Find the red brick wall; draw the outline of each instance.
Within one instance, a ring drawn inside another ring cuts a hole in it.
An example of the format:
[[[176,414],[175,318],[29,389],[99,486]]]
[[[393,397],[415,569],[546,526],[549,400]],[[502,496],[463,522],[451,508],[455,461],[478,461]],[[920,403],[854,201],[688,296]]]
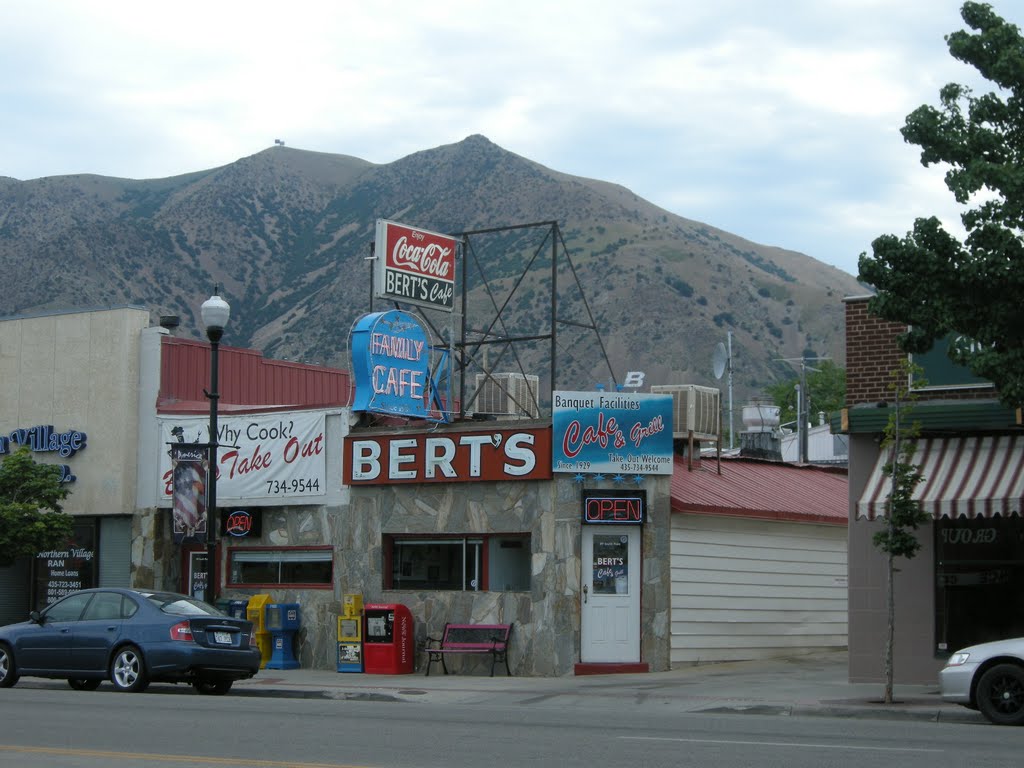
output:
[[[892,396],[888,389],[890,374],[905,356],[897,346],[896,337],[905,330],[906,325],[883,320],[868,313],[868,297],[845,299],[846,367],[846,405],[850,407],[865,403],[874,403],[890,400]],[[981,389],[930,391],[924,399],[990,399],[995,396],[994,388],[988,387]]]
[[[851,407],[863,403],[874,403],[891,399],[888,389],[890,374],[905,356],[896,345],[896,336],[906,330],[906,325],[880,319],[868,313],[868,297],[846,300],[845,324],[846,344],[846,404]]]

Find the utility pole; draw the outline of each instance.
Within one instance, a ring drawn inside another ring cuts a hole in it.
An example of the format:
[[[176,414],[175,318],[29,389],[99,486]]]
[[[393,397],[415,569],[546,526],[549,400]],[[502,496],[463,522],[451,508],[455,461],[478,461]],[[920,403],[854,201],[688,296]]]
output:
[[[818,369],[808,365],[808,361],[818,362],[832,358],[827,357],[816,357],[810,358],[803,356],[799,358],[783,358],[777,359],[791,364],[800,363],[800,374],[799,381],[795,388],[797,393],[796,422],[798,433],[798,447],[799,454],[798,459],[800,463],[808,463],[808,431],[808,427],[810,408],[809,403],[810,399],[807,387],[807,370],[818,372]]]
[[[733,377],[732,354],[732,332],[728,330],[727,335],[728,346],[727,350],[728,396],[729,424],[729,436],[730,434],[729,447],[731,451],[734,446],[734,425],[733,418],[734,414],[733,405]]]
[[[800,420],[800,463],[806,464],[808,461],[808,442],[809,420],[809,394],[807,390],[807,367],[806,363],[802,358],[801,365],[801,393],[803,396],[800,400],[799,405],[802,405],[802,412],[798,413],[798,417]]]

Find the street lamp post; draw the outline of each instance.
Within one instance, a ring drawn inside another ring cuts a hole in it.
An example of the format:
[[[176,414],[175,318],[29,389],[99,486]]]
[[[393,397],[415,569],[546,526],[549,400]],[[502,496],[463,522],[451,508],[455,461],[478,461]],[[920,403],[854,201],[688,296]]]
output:
[[[210,344],[211,363],[210,368],[210,390],[203,392],[210,401],[209,432],[209,455],[207,479],[207,538],[208,551],[206,603],[214,604],[217,590],[216,567],[216,540],[218,527],[217,502],[218,416],[218,369],[219,343],[230,316],[230,306],[219,294],[215,285],[214,294],[201,305],[201,316]]]

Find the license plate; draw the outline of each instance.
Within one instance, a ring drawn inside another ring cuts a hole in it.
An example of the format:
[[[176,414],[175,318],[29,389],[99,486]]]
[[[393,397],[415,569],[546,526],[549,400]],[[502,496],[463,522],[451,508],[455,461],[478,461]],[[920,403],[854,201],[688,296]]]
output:
[[[218,644],[231,644],[232,641],[231,634],[227,632],[216,631],[214,634],[214,642]]]

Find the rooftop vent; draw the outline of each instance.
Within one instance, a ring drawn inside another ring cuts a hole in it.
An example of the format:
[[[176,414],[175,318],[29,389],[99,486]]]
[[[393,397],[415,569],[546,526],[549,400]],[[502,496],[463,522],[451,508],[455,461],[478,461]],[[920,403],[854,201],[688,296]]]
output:
[[[743,407],[742,411],[743,431],[750,433],[771,433],[779,431],[781,407],[772,404],[755,401]]]
[[[539,417],[538,397],[539,379],[538,375],[515,373],[476,374],[477,395],[474,410],[477,413],[494,415],[498,419],[535,419]]]
[[[715,440],[719,438],[720,402],[720,389],[694,385],[651,385],[651,393],[671,394],[673,398],[673,435],[675,439],[688,438],[690,431],[698,438]]]

